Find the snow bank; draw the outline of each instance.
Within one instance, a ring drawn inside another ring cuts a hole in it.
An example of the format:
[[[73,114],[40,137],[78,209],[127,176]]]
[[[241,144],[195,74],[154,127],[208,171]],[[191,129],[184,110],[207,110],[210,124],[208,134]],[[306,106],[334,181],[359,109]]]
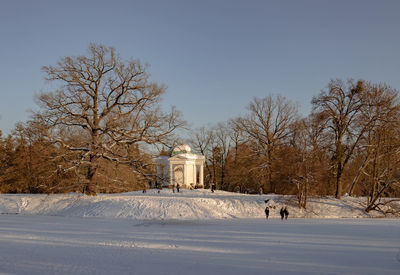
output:
[[[210,219],[253,218],[264,218],[265,200],[269,199],[268,204],[271,208],[270,218],[279,218],[279,211],[281,207],[287,205],[290,213],[289,218],[359,218],[378,217],[382,216],[379,212],[365,213],[364,211],[366,198],[344,197],[340,200],[329,198],[309,199],[307,210],[297,208],[293,197],[276,195],[253,195],[239,194],[220,191],[212,193],[208,190],[183,190],[179,193],[174,193],[170,190],[162,190],[160,194],[155,190],[148,190],[147,193],[133,192],[118,194],[100,194],[94,197],[71,193],[67,194],[46,195],[0,194],[0,213],[7,214],[68,216],[79,217],[99,217],[126,218],[142,220],[167,219],[197,220]]]

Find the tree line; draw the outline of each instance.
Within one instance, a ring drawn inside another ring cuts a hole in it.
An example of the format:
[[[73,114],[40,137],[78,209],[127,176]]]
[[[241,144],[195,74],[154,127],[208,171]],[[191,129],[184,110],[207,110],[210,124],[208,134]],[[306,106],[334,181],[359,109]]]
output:
[[[269,95],[263,98],[255,98],[248,104],[246,114],[217,125],[191,130],[189,138],[178,137],[176,132],[187,125],[175,108],[164,112],[161,107],[161,97],[166,87],[150,81],[146,66],[133,59],[123,61],[113,48],[91,43],[85,55],[63,57],[55,65],[42,67],[46,80],[57,88],[42,93],[36,98],[40,108],[29,121],[17,124],[12,133],[6,137],[0,136],[0,193],[39,193],[84,192],[89,195],[94,195],[98,192],[121,192],[141,189],[154,179],[155,169],[153,162],[154,155],[164,151],[179,143],[188,142],[195,151],[206,156],[205,171],[205,184],[215,183],[219,189],[237,192],[254,192],[289,194],[297,195],[299,207],[306,207],[308,197],[316,195],[335,195],[339,200],[344,194],[368,196],[368,211],[381,207],[380,197],[399,197],[400,161],[400,108],[398,91],[384,84],[376,84],[361,80],[331,80],[321,93],[312,98],[312,112],[306,118],[300,115],[294,103],[280,95]]]
[[[196,129],[191,138],[192,146],[206,156],[206,182],[216,182],[220,189],[239,192],[255,192],[289,194],[296,195],[299,207],[306,207],[308,196],[323,195],[334,195],[339,200],[344,194],[369,197],[367,211],[381,207],[392,200],[381,201],[380,197],[398,197],[400,193],[400,108],[398,92],[385,84],[373,84],[364,80],[354,81],[331,80],[323,91],[312,99],[313,110],[309,116],[304,118],[299,115],[295,104],[283,97],[270,95],[264,98],[254,98],[247,107],[247,114],[213,127]]]

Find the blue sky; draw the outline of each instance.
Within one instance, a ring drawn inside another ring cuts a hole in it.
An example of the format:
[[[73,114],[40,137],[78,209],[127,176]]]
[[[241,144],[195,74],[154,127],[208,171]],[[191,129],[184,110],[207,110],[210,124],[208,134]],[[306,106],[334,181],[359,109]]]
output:
[[[184,118],[194,127],[225,121],[244,113],[248,104],[255,96],[264,97],[270,94],[280,94],[299,104],[302,115],[307,115],[311,110],[310,100],[333,79],[360,78],[377,83],[383,82],[399,90],[400,86],[400,1],[339,0],[291,1],[231,0],[133,1],[28,1],[0,0],[0,130],[6,134],[10,132],[15,123],[29,119],[29,109],[37,108],[33,96],[42,90],[48,90],[48,86],[43,80],[41,66],[54,64],[63,56],[84,54],[90,42],[94,42],[115,47],[124,60],[132,57],[150,65],[149,72],[153,81],[165,84],[168,88],[163,101],[164,108],[174,104],[182,113]]]

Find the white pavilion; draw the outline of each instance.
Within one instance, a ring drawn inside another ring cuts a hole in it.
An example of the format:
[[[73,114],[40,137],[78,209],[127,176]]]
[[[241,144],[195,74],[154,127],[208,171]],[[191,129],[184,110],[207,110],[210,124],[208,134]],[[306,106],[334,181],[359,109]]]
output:
[[[162,184],[163,187],[168,187],[170,188],[178,186],[185,188],[204,188],[203,173],[205,158],[203,155],[198,155],[191,152],[191,148],[185,144],[176,147],[167,154],[169,155],[161,155],[155,158],[157,178],[157,182]]]

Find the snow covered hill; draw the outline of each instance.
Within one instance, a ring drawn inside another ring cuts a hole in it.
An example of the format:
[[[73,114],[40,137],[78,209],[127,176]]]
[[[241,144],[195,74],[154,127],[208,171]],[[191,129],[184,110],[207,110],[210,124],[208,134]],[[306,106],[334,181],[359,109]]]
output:
[[[289,218],[358,218],[383,217],[380,213],[373,211],[369,213],[364,213],[366,198],[343,197],[340,201],[331,197],[326,198],[310,199],[307,210],[297,208],[293,197],[276,195],[248,195],[217,191],[213,193],[208,190],[183,190],[179,193],[174,193],[170,190],[163,189],[159,194],[156,190],[148,190],[147,193],[133,192],[118,194],[100,194],[94,197],[80,194],[33,195],[19,194],[0,194],[0,213],[5,214],[39,215],[48,216],[96,217],[127,218],[141,220],[172,219],[185,220],[226,219],[239,218],[264,218],[265,200],[270,199],[268,203],[271,207],[270,218],[279,218],[279,209],[283,206],[287,205],[290,213]]]

